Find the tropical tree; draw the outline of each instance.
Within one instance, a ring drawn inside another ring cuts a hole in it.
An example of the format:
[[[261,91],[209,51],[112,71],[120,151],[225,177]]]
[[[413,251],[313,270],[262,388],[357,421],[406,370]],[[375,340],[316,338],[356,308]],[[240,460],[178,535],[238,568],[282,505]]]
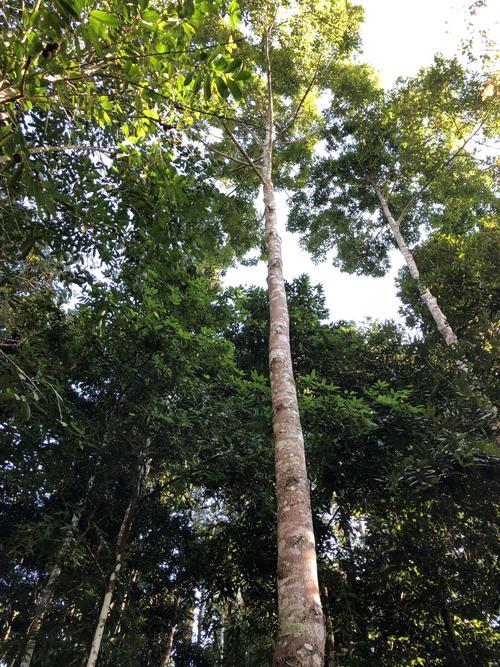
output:
[[[466,664],[472,660],[491,661],[495,652],[493,564],[495,560],[494,527],[495,468],[498,464],[498,448],[488,438],[461,385],[450,386],[452,360],[446,360],[437,340],[411,341],[391,322],[358,328],[348,323],[325,324],[324,297],[304,276],[287,287],[292,323],[291,347],[297,364],[297,384],[312,486],[312,501],[324,608],[327,618],[327,664],[419,664]],[[236,312],[243,326],[232,327],[231,334],[244,370],[251,373],[267,344],[266,293],[260,288],[238,295]],[[473,578],[487,592],[481,600]],[[472,552],[479,547],[485,557],[477,561]],[[475,536],[479,531],[484,538],[480,547]]]
[[[279,625],[274,664],[322,664],[324,649],[324,625],[316,571],[314,539],[307,475],[289,339],[289,317],[283,278],[283,261],[279,234],[275,188],[286,187],[291,166],[307,156],[314,144],[315,102],[321,86],[323,71],[333,59],[346,57],[356,44],[359,10],[345,3],[335,2],[316,3],[314,8],[299,1],[285,5],[278,3],[248,3],[242,5],[242,20],[249,35],[250,52],[256,62],[256,72],[245,93],[246,104],[231,122],[223,122],[224,142],[208,142],[208,148],[224,160],[227,166],[238,165],[236,179],[226,170],[223,177],[237,186],[244,169],[256,185],[262,186],[265,225],[263,243],[267,257],[270,317],[269,358],[274,432],[276,451],[276,489],[278,509],[278,593]]]
[[[360,10],[346,3],[210,2],[28,0],[4,5],[0,95],[0,213],[3,235],[0,282],[0,469],[0,611],[3,665],[43,667],[54,664],[201,667],[283,665],[493,665],[496,655],[496,515],[498,450],[485,417],[495,396],[496,234],[490,157],[482,144],[494,131],[495,85],[444,59],[384,94],[368,68],[347,61],[358,45]],[[426,335],[414,335],[391,322],[330,322],[322,289],[305,277],[284,283],[277,190],[296,197],[290,222],[318,256],[335,244],[337,262],[347,270],[381,275],[395,242],[409,250],[425,295],[437,294],[461,345],[444,346],[411,275],[403,270],[399,282],[405,316]],[[221,287],[221,274],[257,247],[268,261],[268,289]],[[455,372],[465,358],[475,374]],[[317,108],[330,104],[323,119]]]
[[[422,234],[436,230],[457,235],[470,233],[481,219],[492,215],[494,208],[491,171],[478,163],[473,141],[479,136],[487,136],[492,129],[492,117],[495,100],[485,100],[481,94],[485,84],[477,75],[466,72],[456,61],[447,61],[437,58],[433,66],[420,72],[415,78],[400,82],[387,94],[378,86],[370,69],[365,66],[350,65],[334,69],[333,76],[337,86],[331,105],[327,112],[324,134],[328,154],[316,158],[309,181],[310,186],[296,196],[289,229],[302,232],[305,246],[318,258],[335,247],[335,263],[348,271],[382,276],[388,268],[388,252],[395,244],[402,253],[410,275],[446,344],[455,346],[458,338],[418,267],[410,247]]]

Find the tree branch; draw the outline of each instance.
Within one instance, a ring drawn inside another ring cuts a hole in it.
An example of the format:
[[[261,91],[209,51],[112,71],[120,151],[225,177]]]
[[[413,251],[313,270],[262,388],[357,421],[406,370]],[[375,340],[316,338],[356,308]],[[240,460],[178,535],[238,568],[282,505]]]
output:
[[[219,150],[207,142],[203,141],[203,140],[199,138],[196,140],[201,142],[207,149],[228,160],[234,162],[239,165],[246,167],[250,166],[247,161],[244,161],[233,157]]]
[[[231,130],[223,120],[222,125],[230,138],[233,142],[236,147],[244,157],[248,165],[255,173],[258,177],[261,182],[264,183],[264,179],[263,175],[260,170],[259,170],[242,144],[240,143]]]
[[[420,197],[434,180],[439,172],[440,171],[447,168],[453,161],[465,148],[469,142],[480,130],[486,121],[488,115],[486,115],[469,136],[453,154],[447,159],[443,165],[437,165],[431,175],[424,184],[409,200],[403,209],[403,210],[396,221],[399,226],[404,216],[408,211],[416,200]]]
[[[320,58],[316,67],[312,77],[296,109],[290,122],[282,129],[277,132],[281,134],[289,131],[294,124],[305,102],[307,97],[311,90],[314,84],[317,79],[320,69],[319,63],[322,62]],[[326,68],[331,61],[331,58],[325,67]]]
[[[97,152],[112,155],[116,153],[116,150],[110,150],[87,144],[75,145],[67,144],[69,145],[37,147],[18,152],[23,152],[29,155],[34,155],[55,152],[84,151]],[[10,155],[0,156],[0,164],[7,163],[14,158]]]

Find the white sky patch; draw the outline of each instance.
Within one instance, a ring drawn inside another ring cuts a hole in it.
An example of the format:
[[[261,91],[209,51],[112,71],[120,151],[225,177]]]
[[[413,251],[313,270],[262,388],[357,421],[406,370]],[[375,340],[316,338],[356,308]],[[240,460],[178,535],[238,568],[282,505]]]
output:
[[[390,87],[400,75],[404,77],[414,75],[422,67],[431,65],[437,52],[449,57],[459,54],[460,43],[470,37],[468,30],[469,21],[473,23],[476,30],[484,29],[490,38],[498,42],[500,33],[500,13],[496,2],[489,0],[488,5],[471,14],[469,10],[473,0],[383,0],[356,0],[365,10],[365,21],[361,29],[365,59],[374,69],[380,72],[382,85]],[[484,48],[484,44],[479,44],[480,49]]]
[[[285,231],[286,217],[288,210],[286,196],[281,191],[276,194],[279,231],[283,241],[284,277],[289,282],[304,273],[310,276],[312,284],[321,283],[324,288],[327,306],[333,320],[344,320],[361,322],[369,317],[381,320],[394,319],[403,322],[398,313],[400,302],[396,295],[394,280],[404,261],[397,249],[391,252],[391,268],[387,275],[381,278],[375,278],[347,274],[332,266],[330,258],[323,262],[315,264],[308,253],[299,246],[299,235]],[[225,285],[238,285],[266,287],[267,268],[265,262],[259,261],[256,266],[238,266],[227,271],[223,279]],[[263,207],[259,197],[259,208]]]
[[[450,57],[458,53],[461,41],[467,38],[467,19],[474,20],[478,29],[484,28],[491,38],[498,37],[500,14],[491,0],[487,7],[479,9],[476,15],[470,16],[467,10],[473,0],[356,0],[365,10],[365,21],[361,29],[364,51],[362,59],[379,72],[381,83],[388,89],[399,76],[405,77],[414,75],[422,67],[431,65],[437,52]],[[391,268],[383,278],[349,275],[332,266],[330,261],[314,264],[307,252],[300,248],[298,235],[285,232],[288,209],[285,195],[277,194],[278,218],[283,244],[284,274],[287,282],[304,273],[309,275],[313,284],[322,283],[332,320],[351,320],[360,323],[369,318],[380,320],[393,319],[405,323],[398,311],[401,303],[396,294],[395,278],[404,261],[397,249],[391,252]],[[227,271],[223,279],[225,285],[266,286],[266,265],[260,261],[255,267],[238,266]]]

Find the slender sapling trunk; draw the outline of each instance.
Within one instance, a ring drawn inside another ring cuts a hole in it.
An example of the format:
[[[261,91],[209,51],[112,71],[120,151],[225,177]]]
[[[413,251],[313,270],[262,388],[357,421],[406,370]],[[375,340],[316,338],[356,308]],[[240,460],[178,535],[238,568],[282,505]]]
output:
[[[448,637],[453,657],[458,667],[467,667],[467,665],[459,642],[455,632],[452,615],[445,600],[444,599],[440,612]]]
[[[95,667],[98,657],[107,620],[111,606],[113,595],[122,566],[130,532],[140,500],[142,496],[149,472],[149,459],[141,464],[138,481],[124,515],[119,531],[116,543],[115,556],[115,562],[108,581],[99,616],[90,651],[86,665],[86,667]]]
[[[167,636],[167,643],[165,652],[164,656],[162,660],[161,667],[168,667],[170,663],[173,649],[174,640],[176,629],[176,625],[172,625],[169,629]]]
[[[413,256],[404,239],[401,233],[399,224],[394,218],[390,210],[387,199],[382,192],[379,186],[375,185],[375,190],[388,224],[394,236],[399,249],[403,255],[411,276],[417,283],[422,299],[430,312],[435,322],[439,332],[448,346],[455,346],[458,342],[458,338],[447,320],[436,299],[428,288],[421,281],[419,271]]]
[[[53,596],[57,580],[60,574],[63,559],[68,550],[75,530],[79,521],[80,515],[76,513],[72,515],[71,525],[56,556],[55,563],[51,571],[48,579],[37,600],[32,620],[28,628],[24,641],[24,645],[19,663],[20,667],[29,667],[36,647],[37,638],[42,625],[43,620],[48,609]]]

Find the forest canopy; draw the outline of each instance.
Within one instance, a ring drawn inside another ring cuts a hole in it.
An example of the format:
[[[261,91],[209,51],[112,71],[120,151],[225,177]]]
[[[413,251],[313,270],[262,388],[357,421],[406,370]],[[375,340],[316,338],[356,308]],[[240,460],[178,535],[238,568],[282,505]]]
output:
[[[0,421],[0,667],[231,667],[496,666],[499,653],[498,581],[500,228],[498,224],[498,77],[493,51],[474,32],[453,58],[438,53],[431,64],[385,88],[362,52],[363,7],[344,0],[22,0],[4,1],[0,13]],[[347,274],[386,276],[395,250],[404,262],[396,280],[402,320],[331,321],[323,287],[305,274],[287,282],[287,248],[280,219],[316,261],[327,259]],[[267,288],[227,283],[227,270],[267,262]],[[482,11],[484,0],[469,5],[464,21]]]

